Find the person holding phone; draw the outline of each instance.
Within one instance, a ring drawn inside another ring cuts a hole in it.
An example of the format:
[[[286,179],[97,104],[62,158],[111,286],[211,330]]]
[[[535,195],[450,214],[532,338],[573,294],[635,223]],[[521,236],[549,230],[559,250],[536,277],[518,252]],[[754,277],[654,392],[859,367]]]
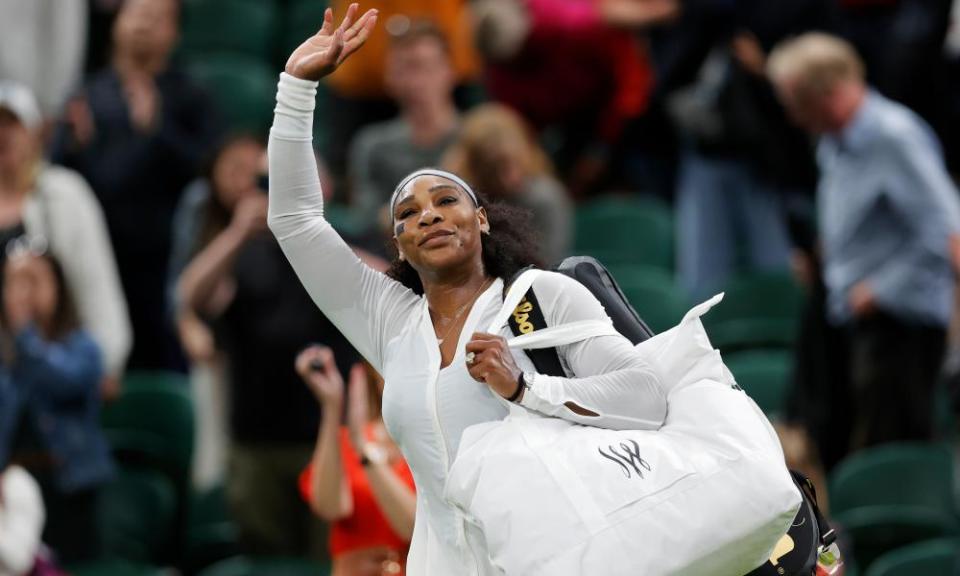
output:
[[[299,354],[296,361],[297,371],[319,403],[323,412],[330,415],[341,413],[346,399],[346,425],[340,425],[335,417],[325,418],[321,424],[313,457],[300,478],[300,492],[315,514],[332,523],[329,545],[333,561],[333,576],[374,576],[403,574],[407,552],[412,535],[416,508],[416,497],[413,477],[399,450],[386,431],[380,412],[383,380],[369,373],[363,364],[354,364],[350,371],[348,392],[335,362],[334,353],[328,347],[313,345]]]

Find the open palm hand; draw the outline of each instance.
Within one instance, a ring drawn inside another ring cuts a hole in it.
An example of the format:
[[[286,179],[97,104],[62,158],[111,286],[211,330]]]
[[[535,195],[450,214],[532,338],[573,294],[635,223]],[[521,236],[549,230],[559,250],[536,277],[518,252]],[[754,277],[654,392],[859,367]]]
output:
[[[378,12],[374,9],[368,10],[358,18],[359,4],[353,3],[348,7],[347,12],[339,26],[334,28],[333,12],[331,8],[326,9],[322,26],[318,32],[309,38],[293,51],[285,66],[286,73],[301,79],[316,81],[333,72],[344,61],[365,43],[376,23]]]

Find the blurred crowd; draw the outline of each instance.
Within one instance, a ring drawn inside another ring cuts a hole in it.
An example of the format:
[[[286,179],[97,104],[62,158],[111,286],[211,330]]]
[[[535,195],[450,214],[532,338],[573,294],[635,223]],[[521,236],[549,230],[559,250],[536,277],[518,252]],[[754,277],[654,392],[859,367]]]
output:
[[[789,335],[775,342],[789,359],[785,398],[775,411],[788,459],[820,483],[851,454],[890,442],[932,443],[953,438],[960,387],[960,326],[956,285],[960,249],[960,1],[932,0],[377,0],[381,22],[365,47],[322,85],[314,140],[328,218],[368,264],[383,271],[393,257],[386,201],[403,176],[426,165],[452,170],[496,200],[528,209],[546,267],[587,251],[626,277],[665,278],[672,302],[696,303],[748,277],[781,277],[801,294]],[[28,574],[38,561],[74,567],[120,554],[101,526],[104,501],[124,472],[144,464],[136,449],[105,430],[101,411],[122,409],[131,375],[166,374],[192,396],[196,437],[172,532],[188,530],[191,495],[221,491],[233,535],[229,551],[252,557],[306,557],[334,564],[336,576],[401,573],[415,505],[410,473],[383,429],[377,403],[383,384],[310,300],[266,226],[268,180],[265,150],[276,80],[289,51],[320,25],[326,0],[0,0],[0,574]],[[665,261],[637,262],[653,220],[627,221],[634,234],[597,250],[606,231],[580,219],[606,202],[627,219],[637,205],[667,213],[669,251]],[[189,543],[178,541],[143,562],[175,565],[189,574],[206,566],[188,558]],[[643,318],[662,312],[661,301],[633,301]],[[348,1],[329,0],[336,15],[346,12]],[[729,346],[743,354],[746,340]]]

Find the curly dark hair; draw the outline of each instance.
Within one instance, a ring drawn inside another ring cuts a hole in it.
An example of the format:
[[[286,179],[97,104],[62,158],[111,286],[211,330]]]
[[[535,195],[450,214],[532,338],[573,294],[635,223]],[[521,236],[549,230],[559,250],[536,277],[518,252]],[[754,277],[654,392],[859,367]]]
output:
[[[538,237],[532,225],[532,215],[529,210],[503,202],[490,202],[480,191],[475,191],[479,206],[485,208],[491,232],[481,235],[482,259],[486,274],[508,280],[525,267],[532,266],[543,267],[538,251],[539,242]],[[399,259],[395,246],[391,241],[390,245],[394,255],[387,275],[409,288],[417,294],[422,295],[424,291],[420,276],[408,262]]]

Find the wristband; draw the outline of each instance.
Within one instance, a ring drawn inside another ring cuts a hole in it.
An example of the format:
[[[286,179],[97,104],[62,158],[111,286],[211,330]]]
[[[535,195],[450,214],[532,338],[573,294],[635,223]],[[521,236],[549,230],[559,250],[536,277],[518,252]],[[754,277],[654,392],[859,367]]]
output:
[[[507,398],[507,401],[512,402],[516,402],[517,399],[519,399],[523,391],[527,386],[524,378],[524,374],[521,372],[518,378],[517,383],[517,387],[515,391],[511,396]]]

